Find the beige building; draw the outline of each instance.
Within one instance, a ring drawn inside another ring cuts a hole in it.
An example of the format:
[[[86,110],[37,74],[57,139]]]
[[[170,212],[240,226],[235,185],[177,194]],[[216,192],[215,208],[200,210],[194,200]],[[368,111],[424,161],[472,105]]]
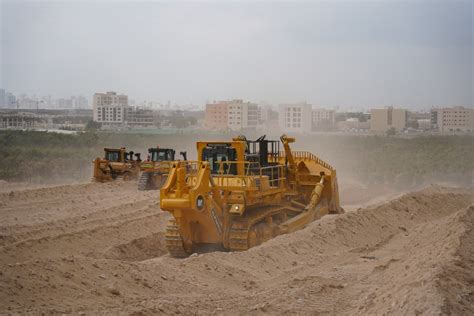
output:
[[[152,127],[157,125],[159,117],[157,113],[151,109],[142,107],[133,106],[127,106],[126,108],[124,121],[126,126],[133,127]]]
[[[337,128],[339,131],[346,132],[365,132],[369,131],[370,127],[370,122],[366,121],[367,122],[360,122],[358,118],[349,118],[344,121],[341,121],[337,122]]]
[[[96,122],[103,123],[106,125],[111,124],[109,125],[123,124],[125,120],[126,112],[128,105],[128,96],[124,95],[119,95],[115,92],[110,91],[106,93],[95,93],[93,97],[93,120]]]
[[[259,106],[259,112],[258,117],[259,123],[261,123],[269,121],[271,119],[272,107],[269,105],[263,105]]]
[[[279,125],[282,131],[285,132],[306,133],[311,132],[312,126],[312,105],[305,102],[300,103],[290,104],[279,104]]]
[[[332,130],[336,128],[335,119],[335,110],[330,110],[321,108],[317,108],[312,110],[312,127],[314,131],[327,131]]]
[[[228,106],[226,101],[218,101],[220,102],[215,102],[211,104],[206,104],[204,122],[204,127],[209,129],[218,130],[227,130],[228,126],[227,127],[228,115]]]
[[[450,108],[445,108],[433,109],[431,112],[431,123],[434,127],[436,129],[442,132],[470,132],[474,131],[474,109],[470,108],[458,107],[452,107]]]
[[[407,118],[407,111],[404,109],[398,109],[391,107],[381,109],[371,109],[370,128],[371,132],[385,132],[392,128],[399,132],[403,130],[406,126]]]
[[[329,123],[334,124],[335,122],[335,110],[330,110],[321,108],[317,108],[312,110],[312,123],[316,125],[320,124],[321,123]]]
[[[417,121],[418,125],[418,129],[425,131],[431,130],[432,129],[431,120],[429,119],[418,119]]]
[[[256,128],[258,124],[260,113],[258,105],[250,102],[243,102],[243,100],[237,99],[236,100],[215,102],[211,104],[206,104],[204,123],[205,128],[217,130],[227,130],[238,131],[246,129]]]

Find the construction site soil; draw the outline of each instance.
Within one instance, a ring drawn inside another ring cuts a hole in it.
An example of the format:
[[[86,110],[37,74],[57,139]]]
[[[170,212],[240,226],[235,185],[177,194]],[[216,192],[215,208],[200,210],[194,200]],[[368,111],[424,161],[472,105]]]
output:
[[[109,314],[141,315],[168,314],[328,314],[334,315],[433,314],[474,315],[474,211],[472,193],[470,189],[430,186],[410,193],[394,191],[384,187],[368,188],[353,183],[342,185],[340,194],[347,213],[340,215],[329,215],[292,234],[280,236],[245,252],[216,252],[192,255],[185,259],[171,259],[164,247],[163,231],[169,216],[160,210],[158,191],[138,191],[134,182],[100,184],[96,183],[41,187],[1,182],[0,190],[0,314],[75,314],[86,315]]]

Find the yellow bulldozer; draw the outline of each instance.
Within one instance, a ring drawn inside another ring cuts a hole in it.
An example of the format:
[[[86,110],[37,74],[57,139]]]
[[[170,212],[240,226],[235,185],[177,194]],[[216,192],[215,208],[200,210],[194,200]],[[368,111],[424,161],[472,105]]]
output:
[[[120,148],[104,148],[104,158],[96,158],[93,162],[93,176],[92,180],[96,182],[104,182],[118,180],[124,180],[126,181],[139,179],[138,178],[140,171],[141,154],[131,151],[127,152],[125,147]]]
[[[240,135],[231,141],[197,143],[197,161],[173,161],[167,180],[160,191],[160,206],[162,210],[170,212],[172,217],[168,224],[165,235],[166,245],[172,257],[185,257],[192,253],[211,248],[232,251],[246,250],[278,235],[292,232],[301,229],[310,222],[330,213],[342,213],[339,198],[336,170],[328,164],[309,152],[291,150],[290,145],[295,139],[283,135],[279,141],[268,140],[263,136],[253,142]]]
[[[153,190],[160,189],[166,180],[174,160],[175,160],[175,150],[168,148],[161,148],[158,146],[153,148],[148,148],[148,156],[145,161],[140,162],[140,167],[141,175],[138,184],[138,190]],[[184,160],[186,160],[186,152],[180,152]]]

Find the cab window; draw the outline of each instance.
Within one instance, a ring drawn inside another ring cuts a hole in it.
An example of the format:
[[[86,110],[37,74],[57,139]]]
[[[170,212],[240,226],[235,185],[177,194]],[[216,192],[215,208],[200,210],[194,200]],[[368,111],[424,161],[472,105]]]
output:
[[[168,158],[165,151],[154,151],[152,155],[152,161],[163,161],[168,160]]]
[[[118,162],[120,161],[120,157],[119,152],[115,152],[109,151],[107,153],[106,151],[105,159],[114,162]]]
[[[202,159],[204,161],[208,161],[210,166],[211,172],[213,174],[220,174],[218,173],[227,174],[236,174],[236,165],[231,161],[235,161],[235,150],[231,148],[206,148],[203,150]]]

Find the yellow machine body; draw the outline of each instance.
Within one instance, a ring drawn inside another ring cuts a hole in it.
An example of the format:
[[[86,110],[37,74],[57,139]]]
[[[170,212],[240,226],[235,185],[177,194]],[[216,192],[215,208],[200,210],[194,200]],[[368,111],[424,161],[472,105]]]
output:
[[[138,178],[140,171],[140,155],[137,153],[137,159],[133,161],[133,152],[128,153],[123,146],[122,148],[104,148],[104,158],[97,158],[93,160],[93,176],[92,180],[96,182],[104,182],[118,180],[134,180]]]
[[[160,189],[165,182],[175,159],[175,150],[168,148],[161,148],[158,146],[153,148],[148,148],[148,156],[146,160],[141,162],[140,165],[141,176],[138,182],[138,190],[153,190]],[[184,160],[186,160],[186,152],[179,153],[183,156]]]
[[[336,172],[331,166],[309,152],[292,152],[289,145],[294,139],[282,135],[281,142],[263,140],[247,141],[243,136],[228,142],[197,142],[197,161],[173,161],[167,180],[160,191],[160,208],[172,214],[173,218],[168,225],[166,233],[166,243],[171,255],[177,257],[184,257],[195,251],[207,246],[229,250],[246,250],[278,235],[295,231],[302,228],[310,222],[326,214],[342,212],[339,201]],[[283,144],[284,152],[278,149]]]

